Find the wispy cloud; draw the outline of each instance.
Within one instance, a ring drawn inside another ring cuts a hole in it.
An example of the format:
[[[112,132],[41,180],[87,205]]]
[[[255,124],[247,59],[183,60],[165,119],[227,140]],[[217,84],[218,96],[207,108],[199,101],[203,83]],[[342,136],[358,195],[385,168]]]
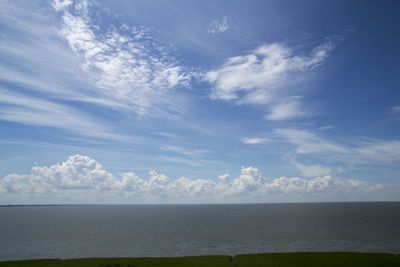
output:
[[[372,162],[377,161],[400,161],[400,140],[373,140],[367,141],[362,143],[359,147],[355,149],[355,152],[359,153],[362,161],[363,160]]]
[[[169,156],[161,155],[157,158],[163,161],[171,162],[176,163],[183,164],[195,167],[200,167],[205,165],[205,164],[202,160],[189,158],[180,156]]]
[[[268,105],[272,105],[271,109],[271,113],[266,115],[267,119],[279,120],[290,119],[296,116],[305,115],[303,111],[299,112],[300,108],[299,100],[291,95],[293,87],[301,80],[298,75],[303,74],[303,79],[305,74],[316,68],[327,58],[329,53],[333,48],[332,43],[326,43],[315,48],[309,56],[295,55],[292,49],[282,44],[277,43],[262,45],[246,55],[229,58],[226,63],[217,69],[206,73],[205,79],[213,85],[212,89],[211,98],[228,101],[232,101],[237,104]]]
[[[322,126],[317,129],[319,130],[328,130],[334,128],[334,126],[330,125],[325,125],[327,126]]]
[[[394,117],[396,119],[400,119],[400,106],[393,106],[390,110],[390,115]]]
[[[218,162],[214,160],[209,160],[210,155],[211,151],[207,150],[190,147],[186,147],[173,145],[161,145],[160,150],[164,152],[163,155],[159,155],[157,158],[162,161],[172,162],[197,167],[204,166],[212,164],[218,164]]]
[[[391,112],[400,113],[400,106],[395,106],[394,107],[393,106],[391,110],[393,111]]]
[[[49,13],[44,12],[40,13],[37,6],[32,7],[33,1],[26,7],[19,5],[9,0],[0,11],[0,21],[3,31],[7,34],[7,38],[0,43],[1,48],[0,53],[1,60],[0,67],[0,76],[2,82],[16,85],[15,87],[22,88],[32,93],[49,94],[52,98],[65,99],[78,99],[81,97],[89,97],[91,93],[86,91],[90,84],[84,76],[78,66],[80,62],[69,49],[67,49],[59,39],[57,33],[57,29],[54,25],[54,17]]]
[[[378,164],[382,164],[400,161],[400,140],[370,140],[354,142],[346,145],[340,144],[321,137],[307,130],[289,129],[277,129],[276,132],[286,140],[296,146],[293,153],[301,155],[313,155],[318,156],[319,160],[325,160],[329,162],[340,162],[344,164],[367,164],[371,163]],[[311,168],[322,173],[327,173],[330,168],[315,165]],[[293,164],[300,169],[304,173],[306,173],[308,167],[297,162]]]
[[[202,156],[210,152],[210,151],[202,149],[189,149],[178,146],[168,145],[164,145],[159,149],[166,151],[175,153],[180,154],[185,156],[196,157]]]
[[[258,144],[267,142],[269,140],[266,138],[242,138],[242,142],[245,144]]]
[[[329,175],[332,173],[332,169],[331,168],[322,166],[318,164],[312,165],[308,165],[302,164],[293,160],[292,159],[292,164],[300,170],[302,176],[310,177],[314,177],[321,176]]]
[[[348,152],[348,149],[340,145],[327,140],[316,135],[307,130],[301,130],[295,129],[288,128],[284,129],[276,129],[275,132],[282,136],[291,143],[297,145],[295,152],[299,154],[306,154],[315,153],[319,154],[330,153],[340,153],[344,154]]]
[[[36,198],[63,196],[73,198],[83,194],[87,196],[100,195],[108,197],[121,197],[145,201],[149,199],[153,201],[185,199],[187,203],[194,200],[206,202],[210,200],[216,201],[248,199],[256,200],[271,194],[276,196],[298,194],[309,195],[330,193],[351,194],[358,192],[366,194],[383,189],[382,185],[353,180],[345,181],[326,176],[309,179],[280,177],[269,182],[259,169],[251,167],[242,167],[240,175],[232,180],[227,173],[215,179],[192,179],[184,177],[172,180],[165,175],[150,170],[148,180],[141,179],[133,172],[118,173],[119,178],[106,171],[100,163],[86,156],[75,155],[70,157],[67,161],[47,167],[36,166],[32,168],[31,173],[26,175],[10,174],[0,180],[0,191],[21,196],[26,195]]]
[[[208,32],[214,34],[222,33],[229,29],[228,18],[225,16],[220,19],[221,20],[216,20],[212,21],[212,22],[209,26]]]
[[[291,97],[282,101],[277,104],[271,106],[270,113],[264,116],[265,119],[270,120],[283,120],[292,119],[305,116],[307,113],[301,107],[300,100],[299,102],[300,97]]]
[[[84,113],[65,105],[17,93],[8,91],[0,86],[0,103],[3,103],[2,108],[0,110],[0,119],[25,124],[37,126],[53,127],[69,131],[70,132],[93,137],[123,141],[129,141],[131,138],[116,133],[92,117]]]
[[[125,115],[156,116],[171,118],[185,111],[186,98],[175,89],[187,86],[191,76],[175,58],[172,52],[160,43],[146,28],[126,25],[120,29],[106,23],[100,26],[95,23],[96,4],[88,1],[62,1],[54,0],[51,5],[40,6],[36,3],[30,1],[23,5],[10,1],[4,2],[0,13],[0,22],[3,33],[7,35],[0,44],[0,64],[1,102],[0,119],[25,124],[57,128],[81,135],[111,139],[123,139],[122,135],[94,112],[88,115],[88,109],[93,108],[101,112],[111,109]]]

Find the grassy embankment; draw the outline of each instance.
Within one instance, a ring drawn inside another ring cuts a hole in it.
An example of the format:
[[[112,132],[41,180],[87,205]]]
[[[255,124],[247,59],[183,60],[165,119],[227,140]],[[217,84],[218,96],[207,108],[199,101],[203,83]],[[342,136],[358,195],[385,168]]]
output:
[[[188,257],[166,258],[106,258],[78,259],[58,260],[54,259],[42,260],[11,261],[5,262],[0,262],[0,267],[98,267],[146,267],[150,266],[175,267],[186,266],[205,267],[216,266],[220,267],[229,266],[243,267],[246,266],[250,267],[265,266],[288,267],[288,266],[311,267],[315,266],[334,267],[338,266],[345,267],[349,267],[396,266],[400,266],[400,255],[373,253],[349,253],[345,252],[329,253],[305,253],[278,253],[258,254],[238,255],[234,257],[226,256],[202,256]]]

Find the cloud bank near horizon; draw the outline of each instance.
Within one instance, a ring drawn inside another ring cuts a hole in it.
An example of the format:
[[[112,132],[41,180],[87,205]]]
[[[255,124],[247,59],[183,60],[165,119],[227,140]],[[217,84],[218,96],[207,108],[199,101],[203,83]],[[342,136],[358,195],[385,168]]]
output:
[[[350,196],[354,194],[370,194],[383,189],[383,185],[364,182],[357,180],[343,180],[327,176],[308,178],[292,177],[294,178],[280,177],[269,181],[259,169],[250,166],[241,168],[240,176],[232,179],[229,174],[220,175],[217,179],[194,179],[183,177],[174,180],[153,170],[149,171],[149,179],[145,180],[139,177],[133,172],[125,172],[114,175],[104,169],[102,165],[94,159],[80,155],[69,156],[66,161],[46,167],[34,166],[29,174],[24,175],[16,174],[9,174],[0,180],[0,191],[7,194],[40,199],[46,202],[58,197],[64,198],[74,202],[74,198],[85,199],[100,197],[107,199],[127,202],[132,201],[147,203],[153,203],[177,201],[181,203],[202,202],[218,202],[259,201],[269,196],[285,199],[289,196],[314,196],[330,194],[341,194]]]

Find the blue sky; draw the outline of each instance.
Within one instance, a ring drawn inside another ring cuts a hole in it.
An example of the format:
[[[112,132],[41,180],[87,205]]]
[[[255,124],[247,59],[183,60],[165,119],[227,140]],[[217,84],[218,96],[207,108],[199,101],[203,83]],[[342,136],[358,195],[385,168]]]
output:
[[[396,17],[397,1],[254,1],[103,1],[67,0],[41,1],[3,1],[0,6],[0,203],[214,203],[307,201],[400,200],[400,127],[399,61],[400,53],[399,21]]]

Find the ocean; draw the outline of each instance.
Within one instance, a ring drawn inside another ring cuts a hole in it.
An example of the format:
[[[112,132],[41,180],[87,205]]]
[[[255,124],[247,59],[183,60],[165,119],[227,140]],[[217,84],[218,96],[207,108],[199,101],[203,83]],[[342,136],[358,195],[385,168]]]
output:
[[[117,257],[138,257],[149,256],[154,257],[220,254],[230,255],[250,253],[308,251],[343,251],[400,253],[400,202],[364,203],[310,203],[288,204],[247,204],[225,205],[121,205],[99,206],[0,206],[0,261],[9,260],[48,258]]]

